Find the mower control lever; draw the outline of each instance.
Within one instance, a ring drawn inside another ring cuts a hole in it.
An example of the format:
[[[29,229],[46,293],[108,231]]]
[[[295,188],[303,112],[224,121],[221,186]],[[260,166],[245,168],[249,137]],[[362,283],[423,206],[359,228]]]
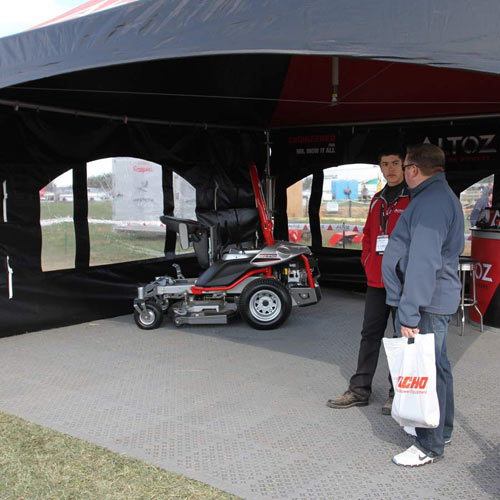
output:
[[[175,270],[176,271],[177,279],[185,279],[185,277],[183,275],[179,264],[175,263],[173,263],[172,266]]]

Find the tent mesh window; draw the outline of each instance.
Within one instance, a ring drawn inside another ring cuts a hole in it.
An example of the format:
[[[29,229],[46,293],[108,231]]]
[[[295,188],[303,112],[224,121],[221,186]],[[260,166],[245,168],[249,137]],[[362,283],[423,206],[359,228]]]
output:
[[[313,175],[309,175],[287,188],[287,208],[288,230],[288,237],[290,241],[297,242],[307,245],[311,245],[311,235],[309,221],[309,213],[308,209]]]
[[[465,241],[463,256],[471,256],[471,228],[486,215],[484,210],[492,206],[492,195],[494,176],[491,175],[473,184],[460,193],[460,199],[464,215]]]
[[[376,192],[382,188],[385,183],[382,177],[378,166],[369,164],[354,164],[328,168],[323,171],[324,175],[320,214],[322,242],[323,247],[357,250],[361,249],[362,233],[364,225],[368,212],[371,199]]]
[[[177,173],[173,172],[173,187],[174,209],[174,216],[183,219],[197,220],[196,211],[196,189],[185,179]],[[175,253],[177,254],[194,253],[192,246],[186,249],[181,248],[179,240],[179,235],[177,235],[177,240],[175,249]]]
[[[109,158],[89,163],[87,169],[88,214],[90,249],[90,266],[104,265],[164,257],[165,228],[161,225],[159,217],[163,212],[162,166],[139,158]]]
[[[72,170],[68,170],[40,190],[40,220],[42,235],[42,253],[41,262],[43,271],[48,271],[66,269],[71,269],[75,267],[75,256],[76,252],[75,233],[73,217],[73,203]]]

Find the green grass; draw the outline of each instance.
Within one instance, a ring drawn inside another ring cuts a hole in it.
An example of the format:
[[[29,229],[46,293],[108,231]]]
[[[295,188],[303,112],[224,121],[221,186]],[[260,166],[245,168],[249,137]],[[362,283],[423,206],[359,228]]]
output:
[[[75,239],[75,235],[73,223],[67,222],[42,227],[42,270],[47,271],[57,269],[63,269],[74,268],[75,262],[75,250],[76,246]]]
[[[89,223],[89,230],[91,254],[90,262],[91,266],[124,262],[160,257],[164,255],[164,233],[145,233],[141,234],[125,231],[115,231],[112,224]],[[42,267],[43,271],[74,268],[75,250],[75,234],[72,222],[58,222],[60,223],[42,227]],[[69,202],[46,202],[41,204],[41,216],[42,220],[73,216],[73,204]],[[112,201],[98,201],[89,203],[89,219],[112,220]]]
[[[157,235],[153,233],[146,233],[145,235],[124,231],[114,231],[112,225],[108,224],[89,224],[90,240],[90,266],[132,261],[160,257],[164,255],[164,232]]]
[[[69,202],[40,202],[40,208],[41,220],[56,218],[61,217],[73,217],[73,203]]]
[[[238,500],[234,496],[202,483],[164,470],[135,459],[115,453],[95,445],[0,412],[0,500],[182,500]]]
[[[73,202],[60,202],[40,202],[41,214],[41,220],[62,217],[73,217]],[[112,219],[112,201],[89,201],[89,218],[102,219]]]
[[[90,264],[92,266],[132,261],[160,257],[164,255],[164,236],[151,234],[142,235],[124,231],[113,231],[113,226],[109,224],[89,224],[89,228],[91,255]],[[75,234],[73,224],[69,222],[65,222],[43,227],[42,232],[42,267],[44,271],[73,268],[75,256]]]

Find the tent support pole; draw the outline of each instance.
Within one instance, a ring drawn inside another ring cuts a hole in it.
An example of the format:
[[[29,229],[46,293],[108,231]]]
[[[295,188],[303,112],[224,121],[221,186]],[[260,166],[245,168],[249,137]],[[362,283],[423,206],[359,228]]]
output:
[[[8,198],[7,191],[7,182],[5,179],[3,182],[3,222],[6,223],[8,222],[7,209],[7,196]]]
[[[20,109],[30,109],[38,111],[44,111],[62,114],[72,115],[76,117],[85,117],[109,120],[124,122],[124,124],[133,123],[142,123],[158,125],[163,125],[185,127],[194,127],[196,128],[251,131],[260,132],[264,129],[260,127],[251,127],[239,125],[225,125],[217,124],[174,121],[124,116],[120,115],[114,115],[59,107],[47,105],[43,105],[11,100],[0,99],[0,105],[13,107],[16,112]]]
[[[319,123],[303,125],[280,126],[271,128],[274,131],[282,131],[298,129],[321,128],[350,126],[355,127],[378,125],[382,126],[396,124],[407,124],[433,122],[443,122],[459,120],[465,120],[488,119],[500,118],[500,113],[493,113],[491,114],[459,115],[453,116],[443,116],[422,118],[383,120],[374,121],[354,122],[323,123]]]
[[[8,285],[8,296],[9,300],[13,298],[13,270],[10,265],[9,255],[6,255],[5,260],[6,258],[6,266]],[[7,183],[6,179],[3,183],[3,222],[6,223],[8,222],[7,209],[7,200],[8,196],[7,189]]]

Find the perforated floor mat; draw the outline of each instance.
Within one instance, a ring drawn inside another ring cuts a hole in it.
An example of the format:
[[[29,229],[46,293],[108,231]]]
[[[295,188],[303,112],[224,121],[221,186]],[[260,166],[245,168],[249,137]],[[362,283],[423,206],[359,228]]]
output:
[[[342,394],[356,365],[365,296],[323,288],[324,299],[316,306],[294,310],[284,327],[273,332],[255,331],[240,321],[225,326],[176,328],[166,322],[160,329],[148,332],[137,329],[131,316],[0,339],[0,409],[38,423],[205,482],[247,499],[410,500],[500,499],[500,412],[499,383],[500,333],[468,325],[463,338],[454,322],[449,330],[448,351],[455,372],[456,429],[443,461],[417,469],[399,468],[391,463],[391,457],[412,444],[391,416],[382,416],[380,410],[388,391],[386,356],[382,352],[370,406],[337,411],[324,406],[328,397]]]

